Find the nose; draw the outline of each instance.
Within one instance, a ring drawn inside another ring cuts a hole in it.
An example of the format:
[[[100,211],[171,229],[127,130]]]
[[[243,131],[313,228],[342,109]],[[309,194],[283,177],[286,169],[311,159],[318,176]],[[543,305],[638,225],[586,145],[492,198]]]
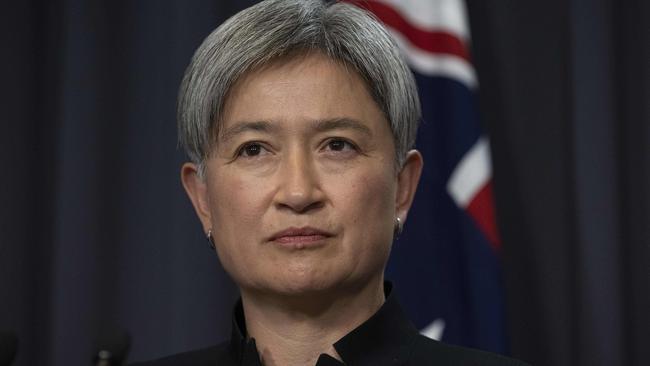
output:
[[[297,151],[289,154],[283,159],[282,168],[278,171],[279,177],[278,188],[275,200],[276,207],[280,209],[287,209],[297,213],[303,213],[320,208],[324,205],[324,196],[315,166],[308,154]]]

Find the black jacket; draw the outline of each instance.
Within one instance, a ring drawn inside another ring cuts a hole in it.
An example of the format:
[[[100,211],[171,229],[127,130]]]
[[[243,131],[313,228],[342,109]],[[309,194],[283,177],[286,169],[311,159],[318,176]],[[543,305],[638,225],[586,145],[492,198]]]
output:
[[[395,296],[390,294],[390,285],[386,286],[387,299],[380,309],[369,319],[335,343],[334,347],[346,365],[364,366],[401,365],[472,366],[526,366],[523,362],[494,354],[445,344],[422,336],[406,317]],[[149,362],[141,363],[131,366],[170,366],[174,365],[193,366],[261,366],[254,339],[247,338],[245,328],[242,306],[240,301],[234,311],[231,339],[214,347],[175,355]],[[316,366],[342,366],[341,362],[323,353],[318,360]]]

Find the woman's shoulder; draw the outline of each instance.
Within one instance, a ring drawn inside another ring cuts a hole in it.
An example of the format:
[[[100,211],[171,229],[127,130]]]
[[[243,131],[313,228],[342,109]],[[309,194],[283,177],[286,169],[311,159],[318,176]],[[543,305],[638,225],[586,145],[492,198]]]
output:
[[[211,347],[180,353],[155,360],[132,364],[128,366],[170,366],[174,365],[195,366],[214,365],[218,363],[220,365],[229,365],[230,358],[228,352],[228,342],[225,342],[218,345]]]
[[[447,344],[419,335],[410,355],[409,364],[418,365],[438,364],[469,365],[496,366],[530,366],[525,362],[493,353],[457,346]]]
[[[521,361],[493,353],[451,345],[436,341],[420,335],[412,347],[407,364],[412,365],[430,365],[434,364],[498,366],[531,366]],[[228,351],[228,341],[216,346],[182,353],[169,356],[160,359],[129,365],[133,366],[167,366],[178,365],[191,366],[224,365],[235,365]]]

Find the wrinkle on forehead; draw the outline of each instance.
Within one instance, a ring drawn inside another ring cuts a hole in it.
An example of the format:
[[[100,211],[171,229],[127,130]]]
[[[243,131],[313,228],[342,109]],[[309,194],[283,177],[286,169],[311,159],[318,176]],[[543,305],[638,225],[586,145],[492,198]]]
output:
[[[373,135],[373,131],[360,121],[354,119],[343,117],[311,121],[305,123],[306,130],[316,133],[321,133],[336,130],[352,130],[360,133],[372,139]],[[238,135],[251,131],[260,132],[270,134],[277,134],[279,130],[278,124],[271,121],[239,121],[225,129],[220,138],[220,143],[226,143]]]
[[[233,83],[226,94],[221,114],[215,121],[211,141],[217,142],[224,131],[224,123],[231,107],[233,100],[237,98],[242,89],[245,89],[245,85],[256,78],[260,74],[270,70],[277,70],[283,72],[293,72],[297,70],[309,68],[314,63],[326,60],[333,64],[338,66],[340,71],[342,71],[348,76],[343,80],[348,83],[359,80],[370,97],[382,112],[388,122],[386,113],[376,99],[365,77],[359,73],[354,67],[345,61],[333,58],[319,50],[308,50],[297,50],[288,54],[270,60],[266,60],[261,64],[256,66],[245,72],[237,79]],[[280,81],[276,80],[274,85],[290,84],[291,81]]]

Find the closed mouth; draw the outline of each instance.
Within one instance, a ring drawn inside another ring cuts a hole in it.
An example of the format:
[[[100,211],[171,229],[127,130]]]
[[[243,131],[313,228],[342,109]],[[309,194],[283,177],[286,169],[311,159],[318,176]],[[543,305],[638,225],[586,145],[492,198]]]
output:
[[[333,234],[326,231],[309,227],[298,228],[292,227],[278,232],[270,237],[269,241],[277,243],[282,245],[296,247],[300,248],[318,243],[333,236]]]

